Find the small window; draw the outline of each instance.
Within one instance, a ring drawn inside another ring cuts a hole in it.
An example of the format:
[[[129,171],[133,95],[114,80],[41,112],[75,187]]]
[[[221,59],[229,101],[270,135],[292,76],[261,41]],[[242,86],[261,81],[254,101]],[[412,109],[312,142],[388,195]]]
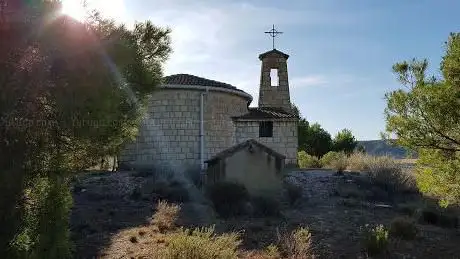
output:
[[[272,69],[270,70],[271,86],[277,87],[279,84],[278,69]]]
[[[259,137],[273,137],[273,122],[269,121],[264,121],[259,123]]]

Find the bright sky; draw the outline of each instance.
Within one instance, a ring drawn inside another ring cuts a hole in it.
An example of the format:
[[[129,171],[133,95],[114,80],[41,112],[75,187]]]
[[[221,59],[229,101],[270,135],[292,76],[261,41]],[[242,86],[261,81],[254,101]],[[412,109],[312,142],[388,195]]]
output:
[[[274,23],[283,33],[277,41],[277,48],[291,56],[288,62],[292,102],[299,106],[301,112],[311,123],[318,122],[334,136],[341,128],[350,128],[359,140],[378,139],[385,125],[383,111],[385,107],[384,93],[400,87],[391,71],[391,66],[396,62],[413,58],[428,58],[433,72],[437,74],[445,42],[450,32],[459,31],[460,19],[460,0],[432,0],[402,1],[398,0],[376,1],[300,0],[286,1],[264,0],[128,0],[90,0],[108,15],[128,24],[148,19],[157,24],[171,27],[174,52],[166,66],[166,74],[187,73],[233,84],[254,96],[253,106],[257,105],[260,70],[259,54],[271,49],[271,38],[262,32],[269,30]]]

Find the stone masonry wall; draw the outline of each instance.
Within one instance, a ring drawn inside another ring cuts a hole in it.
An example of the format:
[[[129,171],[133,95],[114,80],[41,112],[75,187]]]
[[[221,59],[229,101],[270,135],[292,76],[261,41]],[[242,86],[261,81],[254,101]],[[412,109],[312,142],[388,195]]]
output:
[[[140,128],[138,136],[134,142],[127,145],[120,157],[120,162],[129,162],[137,164],[147,164],[164,165],[180,171],[200,164],[200,96],[203,90],[183,89],[169,89],[165,88],[154,93],[149,103],[147,115]],[[205,156],[205,160],[217,153],[235,144],[235,127],[230,117],[247,113],[247,99],[227,92],[210,91],[204,97]]]
[[[259,138],[259,121],[237,121],[236,124],[236,133],[237,143],[243,142],[249,139],[254,139],[259,142],[265,145],[286,156],[286,164],[296,164],[297,162],[298,134],[297,129],[297,122],[293,121],[273,121],[273,137],[267,137]]]
[[[259,98],[259,107],[278,107],[286,109],[289,112],[291,108],[288,75],[287,64],[287,60],[281,55],[274,53],[275,54],[270,54],[262,60],[261,69],[260,85]],[[270,76],[271,69],[277,69],[278,73],[279,85],[277,86],[272,86],[271,83],[271,74]]]

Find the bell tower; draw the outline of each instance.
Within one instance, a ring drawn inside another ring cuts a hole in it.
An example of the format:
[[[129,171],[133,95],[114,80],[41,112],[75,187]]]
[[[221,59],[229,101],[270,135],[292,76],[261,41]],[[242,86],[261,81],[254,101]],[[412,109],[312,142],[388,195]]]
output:
[[[274,45],[274,39],[278,34],[283,33],[277,31],[273,25],[273,29],[267,32],[273,39],[273,49],[258,56],[261,61],[261,71],[259,95],[259,101],[258,106],[261,108],[280,108],[290,113],[292,111],[291,107],[288,76],[287,63],[288,55],[276,49]]]

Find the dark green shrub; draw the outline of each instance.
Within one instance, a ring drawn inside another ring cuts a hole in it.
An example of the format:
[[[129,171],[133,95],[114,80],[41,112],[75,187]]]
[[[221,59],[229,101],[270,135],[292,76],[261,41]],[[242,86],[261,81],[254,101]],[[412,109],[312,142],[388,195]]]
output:
[[[303,192],[302,187],[294,184],[293,183],[285,182],[284,185],[289,203],[292,205],[294,205],[302,196]]]
[[[424,208],[417,211],[416,216],[417,217],[419,222],[425,224],[437,225],[446,228],[458,228],[459,224],[459,222],[458,218],[455,213],[453,213],[441,208],[436,208],[426,207],[428,208]]]
[[[439,220],[439,224],[441,227],[448,228],[458,228],[459,226],[459,220],[457,216],[452,214],[441,214]]]
[[[418,211],[419,222],[422,223],[434,225],[438,224],[439,218],[438,214],[435,210],[427,209],[420,209],[422,210]]]
[[[28,203],[25,207],[22,228],[12,243],[12,247],[16,258],[41,258],[60,259],[71,258],[73,247],[70,240],[69,217],[72,204],[72,198],[69,184],[64,177],[49,177],[37,178],[32,185],[26,192]]]
[[[312,156],[308,154],[304,151],[300,151],[297,156],[298,160],[299,167],[302,168],[321,168],[321,163],[318,157]]]
[[[188,168],[184,173],[184,174],[187,178],[190,181],[198,188],[202,186],[202,181],[201,168],[199,167],[190,167],[192,168]]]
[[[331,151],[327,153],[320,159],[320,161],[322,166],[331,169],[333,169],[340,173],[344,171],[347,167],[348,163],[347,156],[344,152],[339,152]]]
[[[373,228],[372,228],[367,225],[366,225],[363,230],[363,245],[368,255],[373,256],[381,253],[385,251],[386,251],[389,242],[388,237],[388,230],[382,225],[377,226]]]
[[[221,181],[207,187],[206,192],[207,195],[212,202],[216,211],[220,216],[224,217],[237,216],[245,213],[244,205],[249,201],[249,194],[245,186],[239,183],[233,182],[229,182]]]
[[[394,219],[391,223],[390,227],[389,232],[391,236],[401,238],[407,240],[413,240],[417,236],[418,230],[417,226],[416,226],[414,221],[412,219],[405,217],[399,217]]]
[[[402,213],[409,216],[414,216],[412,215],[416,214],[418,208],[418,204],[410,203],[403,203],[405,204],[400,204],[397,206],[397,210]]]
[[[392,196],[386,190],[381,188],[382,187],[374,186],[369,189],[371,190],[366,191],[366,197],[367,199],[372,201],[387,202],[392,201]]]
[[[251,202],[254,208],[254,214],[257,216],[262,216],[266,217],[275,216],[279,216],[280,214],[280,203],[276,198],[268,196],[255,196],[257,197],[252,197]]]
[[[169,202],[176,203],[182,203],[187,202],[191,199],[188,191],[183,184],[177,181],[157,180],[147,184],[151,186],[145,188],[150,188],[155,200],[165,200]]]
[[[336,193],[341,197],[348,198],[352,198],[361,199],[365,196],[365,192],[364,191],[360,189],[358,185],[353,183],[342,183],[337,186]]]

